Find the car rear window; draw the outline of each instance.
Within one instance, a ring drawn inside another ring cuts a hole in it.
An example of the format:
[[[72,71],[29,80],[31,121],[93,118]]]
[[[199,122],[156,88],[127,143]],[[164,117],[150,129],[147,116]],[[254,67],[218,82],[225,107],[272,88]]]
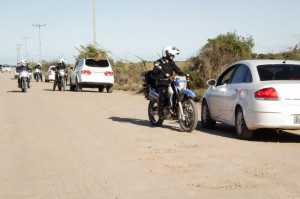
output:
[[[261,65],[257,66],[258,73],[261,81],[283,80],[300,80],[300,65],[290,64],[276,64],[274,65]]]
[[[108,61],[107,60],[97,59],[86,59],[86,63],[85,64],[90,67],[108,67],[109,65]]]

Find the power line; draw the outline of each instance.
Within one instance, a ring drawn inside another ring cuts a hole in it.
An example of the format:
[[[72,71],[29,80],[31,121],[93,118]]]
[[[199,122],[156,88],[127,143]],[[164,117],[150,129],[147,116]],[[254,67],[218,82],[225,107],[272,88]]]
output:
[[[32,26],[37,27],[39,28],[39,47],[40,59],[40,63],[42,66],[42,58],[41,43],[41,37],[40,32],[40,27],[46,26],[46,24],[42,25],[43,24],[36,24]]]

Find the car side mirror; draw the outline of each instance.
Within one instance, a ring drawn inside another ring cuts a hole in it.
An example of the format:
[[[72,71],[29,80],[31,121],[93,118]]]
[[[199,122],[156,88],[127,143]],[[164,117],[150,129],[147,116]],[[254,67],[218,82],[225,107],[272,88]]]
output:
[[[215,79],[211,79],[207,81],[207,85],[211,86],[215,86],[216,84],[216,80]]]

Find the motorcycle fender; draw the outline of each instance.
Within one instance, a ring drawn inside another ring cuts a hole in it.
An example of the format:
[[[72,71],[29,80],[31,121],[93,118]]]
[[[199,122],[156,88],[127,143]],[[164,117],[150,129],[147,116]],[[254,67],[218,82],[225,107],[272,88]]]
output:
[[[192,98],[196,97],[196,95],[193,91],[187,90],[180,90],[179,93],[180,99],[181,101],[184,97],[185,96],[189,97],[187,98]]]
[[[149,94],[147,98],[149,100],[154,103],[158,102],[158,95],[159,97],[158,93],[154,92],[156,91],[150,90]]]

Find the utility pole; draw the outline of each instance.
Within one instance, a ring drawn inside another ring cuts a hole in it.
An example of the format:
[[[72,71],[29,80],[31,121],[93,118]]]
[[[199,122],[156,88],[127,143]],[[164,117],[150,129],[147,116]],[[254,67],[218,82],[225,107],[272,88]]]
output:
[[[46,24],[42,25],[43,24],[36,24],[32,26],[37,27],[39,28],[39,47],[40,59],[40,63],[42,66],[42,59],[41,44],[41,39],[40,32],[40,27],[46,26]]]
[[[28,58],[27,45],[27,39],[30,39],[30,37],[22,37],[20,38],[25,40],[25,55],[24,59],[28,62]]]
[[[20,50],[21,44],[17,44],[17,63],[20,63]]]
[[[95,9],[95,0],[93,0],[93,25],[94,39],[94,46],[96,49],[96,24]]]

